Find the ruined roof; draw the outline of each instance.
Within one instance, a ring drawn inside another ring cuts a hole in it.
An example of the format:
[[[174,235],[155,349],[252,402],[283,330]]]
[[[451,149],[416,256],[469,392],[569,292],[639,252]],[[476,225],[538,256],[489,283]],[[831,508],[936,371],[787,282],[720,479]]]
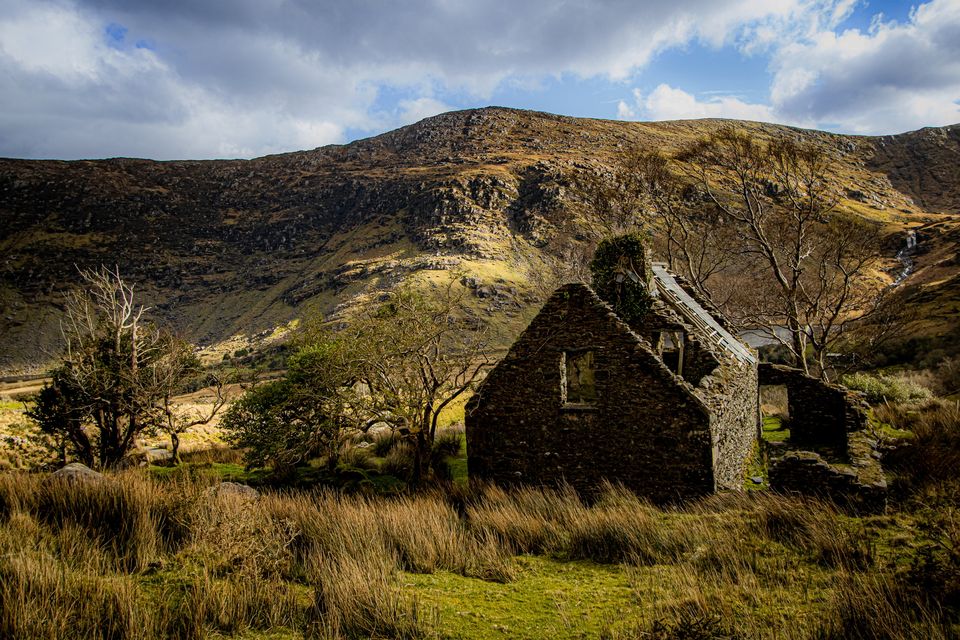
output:
[[[750,364],[758,362],[747,347],[720,325],[712,315],[708,312],[681,287],[674,277],[663,265],[655,263],[652,267],[658,290],[661,296],[690,322],[700,330],[704,338],[728,352],[742,362]]]

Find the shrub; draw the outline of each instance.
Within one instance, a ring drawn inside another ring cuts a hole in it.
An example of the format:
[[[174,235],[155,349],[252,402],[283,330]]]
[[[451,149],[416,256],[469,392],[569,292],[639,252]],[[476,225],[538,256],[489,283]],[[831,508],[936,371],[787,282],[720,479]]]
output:
[[[884,417],[894,423],[897,428],[910,430],[914,437],[899,444],[884,455],[884,466],[896,474],[892,487],[894,496],[902,500],[921,499],[926,491],[939,491],[960,492],[960,407],[957,403],[943,400],[933,400],[908,409],[895,405],[884,412]]]
[[[404,442],[396,445],[392,448],[386,456],[381,465],[381,471],[402,480],[409,480],[412,476],[414,468],[414,460],[415,452],[413,446],[408,443]]]
[[[589,267],[592,275],[591,284],[598,296],[613,307],[617,314],[633,327],[641,322],[652,304],[645,282],[649,277],[644,237],[636,232],[603,239],[599,244]],[[642,282],[636,282],[619,271],[626,265],[626,269],[634,270]]]
[[[842,377],[842,381],[844,385],[851,389],[863,392],[866,396],[868,403],[877,404],[885,401],[896,402],[902,402],[928,399],[932,397],[931,390],[915,382],[903,378],[863,373],[856,373]]]
[[[948,638],[942,624],[936,615],[896,584],[892,577],[886,574],[871,575],[854,573],[840,576],[839,584],[830,607],[822,622],[816,637],[826,640],[873,640],[880,638],[895,640],[910,640],[917,638],[936,640]]]
[[[235,447],[244,450],[247,465],[251,467],[273,466],[281,470],[313,457],[329,453],[339,440],[339,428],[325,410],[323,405],[324,397],[318,392],[284,379],[263,384],[247,392],[229,408],[222,418],[220,425],[226,433],[226,440]]]
[[[462,429],[453,428],[450,428],[440,431],[433,443],[434,456],[454,456],[458,455],[462,446],[464,434]]]

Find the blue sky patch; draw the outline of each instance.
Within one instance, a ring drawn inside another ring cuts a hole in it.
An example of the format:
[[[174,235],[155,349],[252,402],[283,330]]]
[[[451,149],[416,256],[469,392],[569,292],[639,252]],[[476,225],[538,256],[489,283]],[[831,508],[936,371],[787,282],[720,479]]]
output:
[[[128,29],[123,25],[116,23],[109,23],[104,30],[108,45],[115,48],[122,48]]]

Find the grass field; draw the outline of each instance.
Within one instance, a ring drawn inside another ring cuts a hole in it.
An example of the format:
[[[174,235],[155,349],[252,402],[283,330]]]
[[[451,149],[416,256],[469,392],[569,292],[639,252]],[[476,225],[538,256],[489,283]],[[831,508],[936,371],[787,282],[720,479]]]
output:
[[[316,492],[266,492],[257,500],[218,489],[216,474],[153,474],[131,470],[95,483],[63,483],[35,474],[0,474],[0,638],[157,638],[161,637],[326,638],[721,638],[951,637],[943,613],[910,582],[927,539],[924,517],[908,511],[863,519],[847,516],[822,503],[777,497],[766,492],[723,495],[679,509],[659,509],[611,486],[595,504],[585,504],[572,491],[532,489],[510,492],[492,487],[459,488],[393,497]]]
[[[0,472],[0,638],[22,639],[75,637],[112,639],[183,638],[601,638],[605,640],[759,638],[815,639],[868,638],[953,638],[960,634],[960,423],[955,402],[930,402],[877,409],[874,421],[910,435],[909,444],[890,453],[891,507],[885,516],[855,517],[821,501],[773,495],[762,482],[751,491],[723,494],[680,506],[655,507],[612,485],[588,503],[568,489],[532,488],[513,490],[467,483],[464,445],[447,458],[451,481],[412,494],[391,474],[390,443],[375,441],[345,450],[335,468],[305,465],[295,482],[278,485],[267,470],[246,470],[240,452],[222,448],[188,453],[180,467],[153,466],[108,474],[100,482],[62,482],[42,473]],[[255,499],[223,487],[222,480],[253,484],[262,492]],[[786,437],[781,422],[766,420],[763,435],[771,441]]]

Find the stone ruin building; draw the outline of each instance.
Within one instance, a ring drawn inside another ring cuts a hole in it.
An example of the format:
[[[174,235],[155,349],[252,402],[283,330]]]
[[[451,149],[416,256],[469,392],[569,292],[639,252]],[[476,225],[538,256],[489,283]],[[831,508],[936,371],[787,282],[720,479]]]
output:
[[[491,373],[468,404],[466,417],[469,475],[503,484],[556,484],[564,481],[583,493],[594,493],[605,480],[618,483],[655,502],[664,503],[707,495],[719,489],[743,487],[745,464],[754,448],[760,428],[757,357],[726,329],[724,318],[663,265],[646,261],[627,276],[642,283],[650,297],[649,310],[631,327],[585,283],[561,285]]]
[[[789,440],[765,442],[764,446],[769,462],[769,481],[771,488],[786,493],[807,494],[829,499],[847,510],[861,514],[882,512],[886,509],[887,485],[876,448],[878,443],[873,439],[868,428],[868,408],[860,395],[840,385],[826,383],[806,375],[800,370],[780,365],[760,363],[758,375],[762,400],[782,404],[776,409],[789,426]]]
[[[664,265],[647,261],[629,276],[644,285],[651,303],[641,320],[629,324],[584,283],[571,283],[558,288],[467,404],[466,425],[469,477],[505,484],[556,485],[565,482],[584,494],[595,493],[605,481],[619,483],[656,503],[682,501],[726,489],[741,489],[747,481],[745,468],[758,440],[769,461],[769,487],[782,492],[819,495],[858,512],[875,513],[885,510],[886,483],[867,429],[867,409],[858,394],[784,366],[758,362],[757,356],[730,333],[721,314]],[[787,441],[763,441],[760,408],[761,392],[779,391],[790,434]]]

